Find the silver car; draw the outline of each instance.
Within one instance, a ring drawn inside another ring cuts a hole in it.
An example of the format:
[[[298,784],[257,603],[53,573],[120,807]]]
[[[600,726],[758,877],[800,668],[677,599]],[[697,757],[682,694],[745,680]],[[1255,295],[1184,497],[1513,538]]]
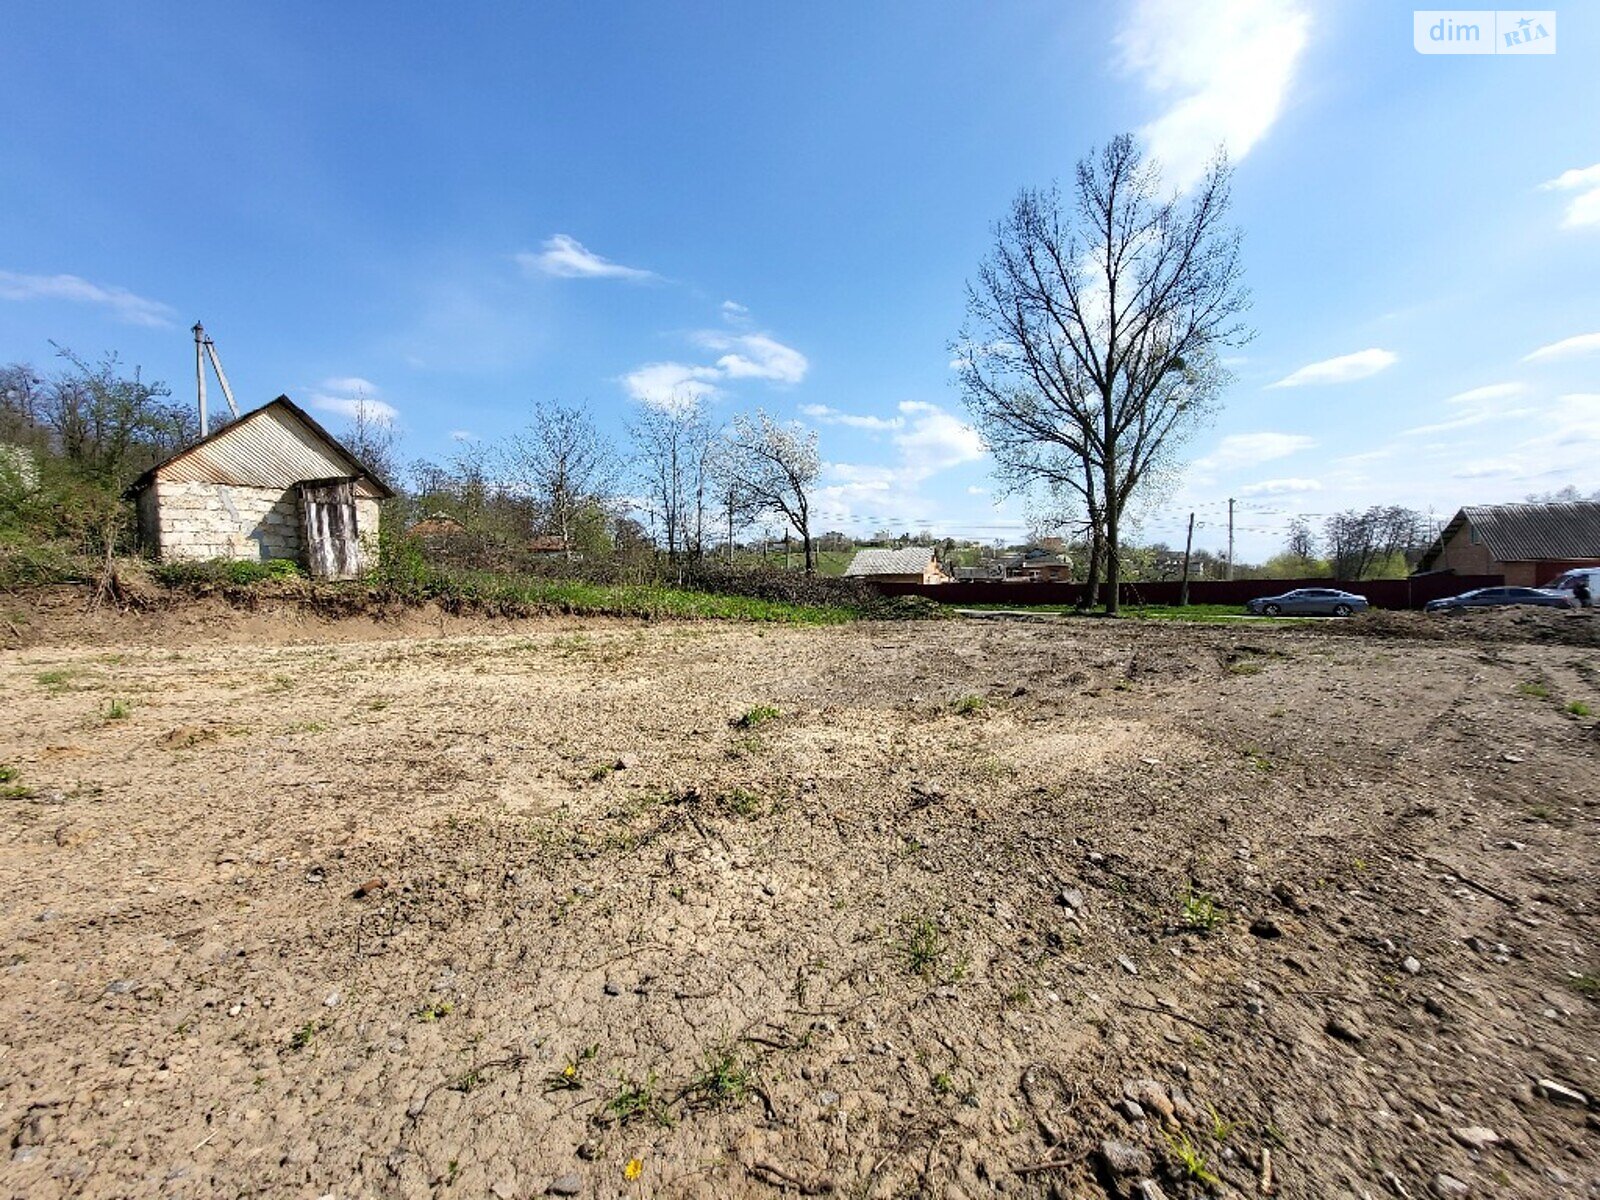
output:
[[[1367,610],[1370,605],[1364,596],[1329,588],[1304,588],[1290,591],[1281,595],[1253,599],[1246,603],[1247,612],[1257,615],[1275,616],[1284,615],[1325,615],[1343,617]]]

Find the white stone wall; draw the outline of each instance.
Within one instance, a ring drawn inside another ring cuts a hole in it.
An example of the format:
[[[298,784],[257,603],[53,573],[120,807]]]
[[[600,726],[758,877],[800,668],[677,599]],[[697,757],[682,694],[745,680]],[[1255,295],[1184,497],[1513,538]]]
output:
[[[158,479],[137,498],[141,536],[162,561],[226,559],[264,560],[287,559],[306,565],[298,500],[296,491],[190,482],[162,481]],[[379,499],[357,495],[354,499],[363,570],[376,558],[380,514]]]
[[[286,490],[188,482],[158,481],[148,487],[140,502],[141,527],[162,560],[244,559],[249,560],[286,559],[304,563],[297,497],[293,489]]]

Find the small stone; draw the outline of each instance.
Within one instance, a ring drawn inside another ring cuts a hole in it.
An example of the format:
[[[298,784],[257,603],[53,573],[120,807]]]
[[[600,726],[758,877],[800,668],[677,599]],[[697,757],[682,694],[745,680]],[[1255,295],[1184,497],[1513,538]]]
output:
[[[1250,931],[1252,935],[1265,939],[1275,939],[1282,936],[1282,928],[1268,916],[1259,916],[1250,924]]]
[[[1125,1098],[1119,1102],[1118,1108],[1129,1121],[1139,1121],[1145,1118],[1144,1109],[1133,1099]]]
[[[323,1001],[325,1007],[332,1008],[337,1007],[342,1001],[342,995],[340,991],[334,990]]]
[[[1504,752],[1501,757],[1503,762],[1512,763],[1520,763],[1524,761],[1523,755],[1512,752]]]
[[[1402,968],[1406,973],[1414,976],[1420,973],[1421,968],[1421,964],[1419,960],[1413,956],[1408,956],[1403,961]]]
[[[839,1103],[840,1099],[840,1095],[836,1092],[828,1090],[822,1090],[817,1095],[817,1102],[823,1107],[831,1107]]]
[[[1330,1036],[1353,1045],[1358,1044],[1365,1040],[1366,1034],[1352,1016],[1345,1014],[1334,1014],[1328,1018],[1324,1028]]]
[[[1535,1088],[1536,1092],[1554,1103],[1579,1107],[1587,1107],[1588,1099],[1584,1093],[1555,1081],[1547,1079],[1538,1079]]]
[[[1432,1194],[1445,1200],[1467,1196],[1471,1193],[1468,1185],[1462,1181],[1444,1173],[1439,1173],[1434,1176],[1429,1186]]]
[[[1100,1144],[1099,1151],[1102,1162],[1113,1175],[1120,1176],[1148,1174],[1152,1165],[1148,1152],[1141,1147],[1131,1143],[1114,1139],[1107,1139]]]
[[[1085,906],[1085,898],[1081,890],[1074,888],[1064,888],[1057,895],[1057,904],[1074,912],[1082,911]]]
[[[1105,861],[1105,857],[1101,852],[1091,851],[1087,856],[1087,861],[1093,865],[1103,865]]]
[[[1142,1179],[1135,1185],[1134,1194],[1135,1200],[1166,1200],[1166,1194],[1153,1179]]]
[[[582,1189],[582,1179],[577,1173],[568,1173],[553,1179],[546,1189],[546,1194],[558,1196],[574,1196],[579,1195]]]
[[[1298,889],[1294,885],[1287,882],[1278,882],[1272,889],[1273,896],[1282,904],[1293,912],[1303,915],[1308,911],[1308,906]]]
[[[624,993],[622,987],[614,981],[607,981],[604,985],[603,989],[605,994],[613,997],[620,996]]]
[[[491,1185],[490,1192],[500,1200],[514,1200],[516,1189],[514,1181],[502,1178]]]
[[[133,991],[136,985],[134,981],[126,979],[120,979],[109,982],[104,990],[106,995],[122,995]]]
[[[1494,1130],[1480,1126],[1452,1128],[1451,1135],[1456,1141],[1467,1148],[1481,1151],[1497,1145],[1502,1139]]]
[[[639,761],[636,755],[630,754],[622,754],[616,759],[613,765],[614,770],[619,771],[634,769],[638,766]]]
[[[1437,997],[1429,996],[1424,1001],[1424,1009],[1428,1014],[1441,1019],[1448,1015],[1448,1011],[1442,1002]]]
[[[1131,975],[1138,975],[1138,967],[1128,956],[1118,956],[1117,962],[1125,971]]]

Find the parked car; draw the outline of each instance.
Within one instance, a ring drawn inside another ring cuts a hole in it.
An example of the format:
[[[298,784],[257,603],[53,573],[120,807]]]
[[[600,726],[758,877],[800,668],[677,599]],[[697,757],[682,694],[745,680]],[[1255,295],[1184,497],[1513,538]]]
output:
[[[1510,606],[1532,606],[1562,608],[1574,607],[1576,603],[1571,593],[1538,588],[1520,587],[1493,587],[1473,590],[1456,596],[1429,601],[1425,606],[1425,611],[1456,611],[1471,608]]]
[[[1305,588],[1290,591],[1281,595],[1251,599],[1245,606],[1248,612],[1258,615],[1274,616],[1283,615],[1327,615],[1343,617],[1364,611],[1370,606],[1365,596],[1329,588]]]

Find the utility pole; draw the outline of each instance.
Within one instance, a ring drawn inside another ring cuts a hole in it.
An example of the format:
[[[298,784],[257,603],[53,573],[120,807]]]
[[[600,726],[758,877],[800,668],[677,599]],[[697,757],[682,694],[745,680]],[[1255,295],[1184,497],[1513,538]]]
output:
[[[1234,577],[1234,519],[1235,501],[1232,497],[1228,499],[1228,534],[1226,579],[1231,581]]]
[[[1195,515],[1192,511],[1189,516],[1187,536],[1182,568],[1182,578],[1180,592],[1180,606],[1188,606],[1188,591],[1190,568],[1190,560],[1195,520]]]
[[[208,432],[208,422],[206,400],[205,360],[208,355],[234,419],[240,415],[231,387],[222,367],[214,342],[205,332],[203,325],[198,320],[192,328],[195,344],[197,392],[200,434],[203,438]]]

